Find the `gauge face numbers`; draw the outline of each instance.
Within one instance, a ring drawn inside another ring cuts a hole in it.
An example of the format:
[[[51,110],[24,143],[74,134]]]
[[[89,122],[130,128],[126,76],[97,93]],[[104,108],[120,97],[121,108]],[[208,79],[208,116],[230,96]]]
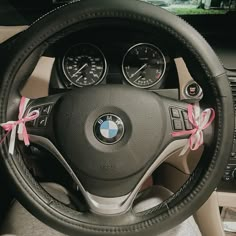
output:
[[[136,87],[143,88],[147,88],[151,87],[160,82],[165,72],[166,67],[166,63],[165,58],[161,51],[155,46],[151,44],[143,43],[132,46],[125,55],[123,59],[122,68],[123,73],[127,81],[132,85]]]
[[[64,74],[69,82],[70,83],[78,87],[83,87],[97,84],[102,81],[106,73],[107,68],[107,64],[104,56],[100,49],[95,46],[91,44],[82,43],[74,46],[67,51],[62,61],[62,66]]]

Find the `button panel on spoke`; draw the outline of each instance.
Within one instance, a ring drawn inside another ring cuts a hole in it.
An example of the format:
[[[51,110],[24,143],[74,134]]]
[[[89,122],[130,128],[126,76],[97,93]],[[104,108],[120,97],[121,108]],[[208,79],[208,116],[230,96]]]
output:
[[[47,127],[48,119],[52,110],[53,104],[54,103],[49,103],[51,104],[44,104],[32,107],[33,108],[30,108],[29,112],[32,112],[34,110],[38,110],[39,112],[39,116],[36,120],[29,122],[26,123],[27,128],[28,127],[39,128],[45,128]]]
[[[182,108],[174,107],[170,107],[170,114],[172,122],[172,127],[174,131],[189,130],[193,129],[193,127],[191,123],[190,123],[188,119],[188,115],[187,110],[186,110]]]

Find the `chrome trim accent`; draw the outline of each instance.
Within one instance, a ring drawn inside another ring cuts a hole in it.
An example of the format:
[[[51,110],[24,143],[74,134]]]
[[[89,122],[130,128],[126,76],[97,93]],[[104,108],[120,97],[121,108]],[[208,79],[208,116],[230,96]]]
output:
[[[29,135],[30,141],[39,145],[45,148],[55,156],[60,163],[61,163],[71,176],[84,196],[87,202],[90,207],[90,210],[96,214],[108,216],[109,215],[118,215],[123,214],[129,210],[132,206],[133,202],[139,191],[142,185],[145,181],[155,170],[160,164],[164,162],[169,155],[175,151],[185,146],[187,142],[187,139],[176,140],[170,143],[156,159],[133,190],[133,191],[126,195],[114,198],[107,198],[94,195],[86,191],[77,177],[62,155],[61,154],[51,141],[46,138],[39,136],[33,135]]]

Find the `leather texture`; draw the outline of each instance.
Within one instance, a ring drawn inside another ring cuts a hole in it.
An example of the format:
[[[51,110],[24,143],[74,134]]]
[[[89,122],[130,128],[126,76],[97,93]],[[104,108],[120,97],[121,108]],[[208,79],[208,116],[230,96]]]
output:
[[[8,49],[7,55],[1,66],[0,73],[2,77],[0,91],[0,124],[10,118],[16,117],[19,98],[19,89],[28,77],[31,68],[49,45],[71,33],[86,28],[100,24],[110,24],[111,19],[124,25],[128,23],[143,24],[150,30],[160,30],[174,38],[186,48],[205,73],[207,88],[213,95],[208,101],[216,110],[215,130],[214,141],[211,147],[206,147],[201,160],[189,179],[172,197],[152,209],[136,215],[130,211],[121,216],[107,217],[98,216],[94,214],[77,212],[65,206],[54,199],[43,190],[30,174],[22,159],[22,155],[18,148],[14,156],[8,155],[8,141],[2,143],[1,154],[11,182],[17,197],[22,204],[37,217],[49,225],[69,235],[91,236],[100,235],[112,235],[139,236],[145,235],[154,236],[173,227],[183,221],[201,206],[207,199],[215,188],[224,170],[231,148],[233,137],[233,104],[231,92],[224,69],[214,52],[204,39],[190,26],[186,22],[166,11],[143,2],[132,0],[87,0],[70,4],[56,10],[40,19],[23,33],[19,37]],[[24,69],[17,73],[21,67],[27,60],[31,62],[31,67],[27,62]]]

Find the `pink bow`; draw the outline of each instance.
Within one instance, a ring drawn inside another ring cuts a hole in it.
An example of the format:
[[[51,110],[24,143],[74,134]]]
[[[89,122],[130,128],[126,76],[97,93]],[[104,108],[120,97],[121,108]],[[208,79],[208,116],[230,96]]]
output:
[[[20,136],[23,140],[25,145],[27,146],[30,144],[29,139],[29,138],[25,124],[27,122],[32,121],[38,118],[39,116],[39,111],[37,110],[35,110],[29,113],[24,117],[23,116],[27,105],[29,100],[24,97],[22,97],[20,103],[19,110],[18,121],[9,121],[6,123],[0,124],[1,127],[7,132],[1,140],[0,143],[1,144],[10,132],[12,132],[11,135],[9,147],[9,153],[13,155],[14,151],[16,135],[17,126],[19,125],[18,132],[19,138]]]
[[[206,109],[202,112],[201,113],[199,105],[190,105],[189,103],[188,108],[188,118],[190,122],[193,126],[194,127],[192,130],[175,132],[172,133],[172,136],[175,137],[186,135],[190,135],[188,144],[185,146],[180,155],[180,156],[184,154],[187,150],[189,148],[192,150],[196,150],[203,144],[204,140],[203,134],[203,130],[210,126],[210,125],[213,121],[215,117],[215,113],[214,109],[210,108]]]

